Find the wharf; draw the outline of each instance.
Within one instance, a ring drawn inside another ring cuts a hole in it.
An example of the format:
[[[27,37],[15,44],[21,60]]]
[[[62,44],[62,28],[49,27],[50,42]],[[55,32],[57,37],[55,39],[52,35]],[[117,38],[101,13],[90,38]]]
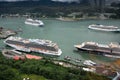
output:
[[[0,39],[4,39],[10,36],[12,36],[16,34],[17,34],[16,31],[11,30],[2,28],[1,26],[0,29]]]
[[[20,60],[28,59],[32,59],[41,60],[43,58],[40,56],[38,56],[24,53],[20,52],[16,50],[12,50],[4,49],[2,51],[3,56],[4,56],[9,59]]]
[[[75,64],[75,63],[67,62],[67,61],[58,61],[57,60],[55,61],[55,60],[52,61],[56,64],[58,64],[64,67],[75,68],[75,69],[81,69],[84,70],[84,69],[89,69],[89,72],[92,72],[100,75],[108,76],[109,77],[109,76],[114,76],[115,73],[116,73],[116,70],[112,67],[110,65],[107,64],[99,64],[99,63],[96,63],[95,65],[91,65],[91,66],[90,65],[84,65],[84,64]],[[86,70],[85,70],[86,71]]]
[[[79,63],[83,60],[79,59],[73,59],[73,58],[69,56],[65,56],[64,59],[64,60],[69,61],[73,61],[77,63]]]

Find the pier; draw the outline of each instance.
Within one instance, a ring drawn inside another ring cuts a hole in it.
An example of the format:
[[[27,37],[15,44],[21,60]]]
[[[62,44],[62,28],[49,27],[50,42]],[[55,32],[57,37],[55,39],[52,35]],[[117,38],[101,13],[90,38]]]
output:
[[[17,32],[12,30],[6,29],[2,27],[0,27],[0,39],[4,39],[10,36],[12,36],[16,34],[17,34]]]
[[[80,59],[75,59],[69,56],[65,56],[64,59],[64,60],[71,61],[78,63],[82,62],[82,60]]]
[[[42,58],[43,57],[39,56],[28,54],[18,51],[14,49],[14,50],[3,49],[2,52],[3,56],[4,56],[9,59],[20,60],[28,59],[32,59],[41,60]]]

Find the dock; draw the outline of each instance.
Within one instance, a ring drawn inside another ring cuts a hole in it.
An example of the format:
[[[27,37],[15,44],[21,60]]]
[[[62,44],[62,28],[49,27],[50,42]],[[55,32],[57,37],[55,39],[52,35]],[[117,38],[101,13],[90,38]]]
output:
[[[13,35],[17,34],[17,32],[9,29],[6,29],[2,27],[0,27],[0,39],[4,39],[10,36],[14,36]]]
[[[75,59],[69,56],[65,56],[64,59],[64,60],[68,61],[72,61],[78,63],[79,63],[83,60],[79,59]]]
[[[41,60],[42,58],[43,57],[39,56],[28,54],[15,50],[13,50],[3,49],[2,52],[3,56],[9,59],[20,60],[28,59],[32,59]]]

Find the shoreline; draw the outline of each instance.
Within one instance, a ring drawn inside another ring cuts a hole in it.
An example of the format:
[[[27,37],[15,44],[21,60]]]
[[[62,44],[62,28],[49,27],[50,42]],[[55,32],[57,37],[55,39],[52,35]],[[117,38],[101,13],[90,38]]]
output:
[[[120,19],[112,19],[110,18],[106,19],[94,18],[78,18],[74,19],[70,18],[65,19],[67,18],[59,19],[58,17],[54,18],[49,17],[47,18],[37,17],[39,18],[35,18],[35,19],[39,19],[50,20],[56,20],[68,22],[75,21],[88,20],[120,20]],[[0,17],[1,19],[4,18],[28,18],[26,17]]]
[[[51,19],[63,21],[74,21],[87,20],[120,20],[120,19],[110,18],[104,17],[104,18],[96,16],[92,16],[80,17],[76,18],[72,17],[49,17],[51,16],[45,17],[37,17],[34,16],[30,17],[30,18],[41,19]],[[17,15],[17,17],[14,13],[13,15],[14,16],[12,16],[8,14],[9,15],[3,15],[5,14],[2,15],[1,13],[0,18],[29,18],[29,17],[31,15]]]

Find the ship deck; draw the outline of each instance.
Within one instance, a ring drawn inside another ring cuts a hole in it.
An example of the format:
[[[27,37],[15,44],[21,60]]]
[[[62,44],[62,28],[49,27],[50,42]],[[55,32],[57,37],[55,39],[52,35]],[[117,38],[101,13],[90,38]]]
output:
[[[23,46],[27,48],[31,48],[42,49],[53,51],[58,51],[53,47],[44,45],[35,43],[35,42],[24,43],[24,42],[17,41],[7,40],[6,43],[9,44],[20,46]]]

